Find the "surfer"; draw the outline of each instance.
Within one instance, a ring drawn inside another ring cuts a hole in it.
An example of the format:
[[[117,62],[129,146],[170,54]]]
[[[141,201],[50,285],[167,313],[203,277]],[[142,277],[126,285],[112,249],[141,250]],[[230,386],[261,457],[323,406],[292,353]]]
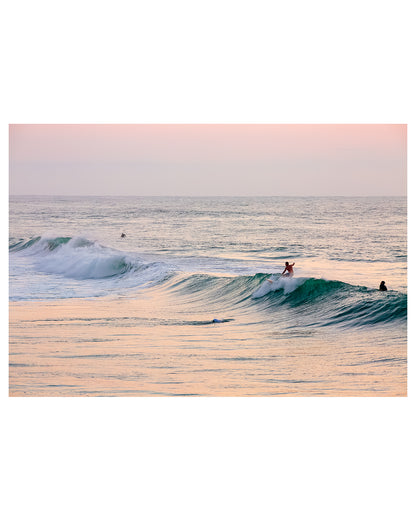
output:
[[[121,238],[125,238],[126,236],[127,235],[123,232],[122,231]]]
[[[387,291],[387,288],[385,284],[385,281],[381,281],[379,288],[380,291]]]
[[[293,267],[295,264],[295,262],[291,263],[293,264],[288,264],[290,263],[286,261],[285,264],[285,268],[281,275],[281,276],[286,277],[292,277],[294,276]],[[276,280],[271,279],[273,278],[269,278],[266,280],[270,283],[272,283]]]
[[[293,267],[295,264],[295,262],[294,261],[291,265],[287,260],[285,263],[285,268],[283,272],[282,271],[282,276],[289,277],[293,277],[294,273],[293,271]]]

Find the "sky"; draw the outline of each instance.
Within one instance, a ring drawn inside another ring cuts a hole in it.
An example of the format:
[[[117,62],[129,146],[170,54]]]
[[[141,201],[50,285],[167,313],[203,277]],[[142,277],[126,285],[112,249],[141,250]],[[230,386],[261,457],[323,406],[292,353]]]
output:
[[[9,126],[10,166],[10,195],[56,195],[219,196],[363,196],[406,195],[407,141],[407,126],[399,124],[185,124],[105,124],[99,125],[19,124]]]

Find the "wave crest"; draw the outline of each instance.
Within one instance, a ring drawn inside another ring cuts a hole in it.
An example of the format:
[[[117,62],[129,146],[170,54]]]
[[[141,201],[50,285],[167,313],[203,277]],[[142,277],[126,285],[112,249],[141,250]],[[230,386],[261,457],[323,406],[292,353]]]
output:
[[[113,278],[112,277],[134,276],[138,277],[147,271],[152,271],[145,278],[149,281],[152,275],[156,280],[163,279],[168,269],[165,263],[159,262],[147,263],[135,254],[130,254],[115,250],[100,244],[96,241],[83,236],[67,237],[57,237],[39,236],[26,240],[20,239],[9,245],[9,251],[32,258],[38,270],[42,272],[61,275],[65,277],[80,280]]]
[[[255,291],[252,298],[265,308],[274,312],[278,309],[291,309],[297,316],[301,315],[302,320],[310,324],[350,326],[364,326],[401,321],[405,322],[407,318],[407,295],[393,291],[387,293],[361,286],[351,285],[341,281],[310,278],[300,278],[284,279],[282,277],[270,284],[267,280]]]
[[[120,290],[156,286],[169,293],[175,298],[184,299],[189,303],[204,310],[208,307],[224,310],[249,313],[256,312],[266,321],[280,320],[289,327],[296,323],[306,326],[365,326],[407,322],[407,295],[393,291],[383,293],[377,290],[349,284],[341,281],[301,277],[286,278],[263,273],[241,276],[223,276],[186,272],[178,273],[174,267],[162,262],[146,262],[136,254],[131,254],[103,246],[96,241],[82,236],[70,237],[37,236],[26,240],[21,239],[13,240],[9,246],[11,253],[23,258],[25,267],[28,261],[34,264],[37,271],[80,281],[77,291],[89,290],[87,280],[91,280],[91,294],[109,294]]]

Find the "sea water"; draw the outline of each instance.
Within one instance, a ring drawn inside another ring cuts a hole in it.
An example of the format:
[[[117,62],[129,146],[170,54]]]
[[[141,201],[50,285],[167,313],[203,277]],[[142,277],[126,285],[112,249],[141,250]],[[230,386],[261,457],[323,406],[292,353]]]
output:
[[[11,315],[10,342],[10,395],[406,395],[407,264],[406,197],[10,197],[9,260]],[[281,277],[286,262],[295,263],[293,278]],[[386,282],[388,292],[377,290],[382,279]]]

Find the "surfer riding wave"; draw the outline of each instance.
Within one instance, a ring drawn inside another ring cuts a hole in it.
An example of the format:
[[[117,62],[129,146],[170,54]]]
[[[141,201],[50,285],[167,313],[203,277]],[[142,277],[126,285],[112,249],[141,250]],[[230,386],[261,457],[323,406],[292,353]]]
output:
[[[295,262],[291,263],[293,264],[288,264],[290,263],[286,261],[285,264],[285,268],[281,276],[289,277],[293,277],[294,273],[293,271],[293,267],[295,264]]]
[[[285,268],[283,272],[281,274],[282,277],[288,277],[290,278],[294,276],[293,265],[294,267],[295,263],[294,261],[291,265],[287,260],[285,263]],[[274,280],[270,279],[267,280],[271,283],[273,283]]]

